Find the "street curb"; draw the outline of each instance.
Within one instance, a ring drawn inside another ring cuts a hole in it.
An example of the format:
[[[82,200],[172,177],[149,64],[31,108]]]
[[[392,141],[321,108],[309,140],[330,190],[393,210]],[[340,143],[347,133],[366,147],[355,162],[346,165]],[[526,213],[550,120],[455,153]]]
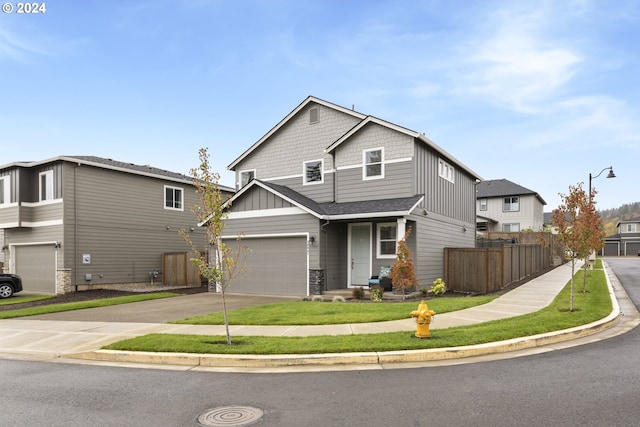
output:
[[[145,352],[102,350],[60,355],[61,358],[79,359],[106,362],[175,365],[179,366],[229,368],[274,368],[302,366],[363,365],[379,365],[395,363],[420,362],[457,359],[511,352],[547,346],[596,334],[613,327],[621,320],[622,313],[606,268],[605,274],[612,304],[612,312],[602,319],[588,324],[563,330],[489,343],[467,346],[432,349],[377,352],[270,355],[230,355],[208,354]]]

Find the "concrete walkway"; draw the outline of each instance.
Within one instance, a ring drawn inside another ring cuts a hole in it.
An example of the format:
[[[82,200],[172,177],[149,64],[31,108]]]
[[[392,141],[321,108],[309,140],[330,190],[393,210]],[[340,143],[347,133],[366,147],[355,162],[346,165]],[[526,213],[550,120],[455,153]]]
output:
[[[152,333],[218,335],[225,335],[224,326],[181,325],[153,323],[71,321],[39,320],[27,318],[0,320],[0,357],[16,359],[28,359],[43,360],[59,358],[79,358],[99,360],[173,364],[195,366],[284,366],[314,364],[334,364],[354,363],[351,355],[335,355],[325,362],[327,355],[285,356],[235,356],[174,354],[162,353],[118,352],[99,350],[103,346],[125,339]],[[571,277],[571,266],[565,264],[503,295],[487,304],[455,312],[436,315],[431,325],[432,330],[478,323],[521,315],[537,311],[550,304]],[[415,330],[415,322],[409,317],[403,320],[375,323],[314,326],[230,326],[231,336],[297,336],[359,334]],[[363,356],[356,358],[357,363],[384,363],[380,353],[366,353],[367,357]],[[386,353],[395,361],[415,360],[415,351]],[[621,313],[616,309],[613,314],[596,326],[598,330],[614,324]],[[459,349],[439,349],[440,353],[465,357]],[[592,325],[582,330],[595,332]],[[539,337],[528,337],[528,341],[539,340]],[[433,356],[428,356],[428,360],[433,360]],[[433,350],[418,351],[425,353]]]

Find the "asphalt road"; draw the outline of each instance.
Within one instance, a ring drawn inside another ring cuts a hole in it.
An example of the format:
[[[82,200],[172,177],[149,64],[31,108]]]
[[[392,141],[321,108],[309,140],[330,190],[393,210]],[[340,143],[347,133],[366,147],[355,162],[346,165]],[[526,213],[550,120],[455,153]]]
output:
[[[253,426],[526,426],[534,425],[555,426],[637,426],[640,419],[640,327],[625,334],[587,345],[522,357],[482,363],[441,366],[431,364],[425,367],[335,372],[311,372],[272,374],[173,371],[1,360],[0,377],[3,392],[0,401],[0,425],[14,426],[196,426],[198,416],[210,409],[235,405],[253,407],[265,412]],[[640,304],[640,257],[609,261],[636,306]],[[229,419],[235,413],[223,408]]]

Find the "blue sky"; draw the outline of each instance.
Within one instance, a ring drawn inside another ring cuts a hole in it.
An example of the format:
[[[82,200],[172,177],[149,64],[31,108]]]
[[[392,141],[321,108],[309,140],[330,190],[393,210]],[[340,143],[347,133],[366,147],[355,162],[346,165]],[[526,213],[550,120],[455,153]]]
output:
[[[208,146],[222,184],[233,186],[233,176],[225,167],[310,95],[375,116],[423,133],[485,179],[505,178],[540,193],[547,203],[546,212],[556,207],[570,186],[587,180],[612,165],[618,178],[605,180],[606,172],[593,181],[599,209],[611,208],[640,200],[640,2],[632,0],[483,1],[269,0],[73,1],[47,0],[45,14],[0,13],[0,165],[16,161],[41,160],[61,155],[95,155],[187,173],[198,164],[197,149]]]

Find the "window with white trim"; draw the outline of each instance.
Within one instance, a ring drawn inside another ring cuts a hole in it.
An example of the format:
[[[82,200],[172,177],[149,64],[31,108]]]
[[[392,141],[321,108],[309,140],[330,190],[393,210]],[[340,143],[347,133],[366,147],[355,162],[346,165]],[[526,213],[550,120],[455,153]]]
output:
[[[627,228],[626,232],[636,232],[637,228],[637,224],[627,224]]]
[[[314,160],[312,161],[304,162],[303,166],[304,170],[303,184],[314,184],[323,183],[323,160]]]
[[[9,183],[10,179],[8,176],[3,176],[5,177],[0,177],[0,205],[5,204],[9,204],[10,202],[10,187]]]
[[[248,184],[249,182],[255,178],[255,168],[254,170],[250,170],[240,171],[240,183],[239,187],[241,188]]]
[[[174,210],[178,210],[183,211],[184,202],[183,198],[184,196],[182,188],[169,186],[164,185],[165,193],[165,203],[164,205],[165,209]]]
[[[384,178],[384,152],[383,148],[375,148],[377,149],[363,150],[363,179],[373,179]]]
[[[502,228],[503,230],[503,232],[519,232],[520,230],[520,224],[518,223],[510,223],[508,224],[503,224]]]
[[[379,223],[377,226],[377,258],[396,258],[397,238],[397,223]]]
[[[488,206],[487,203],[488,203],[487,198],[482,198],[480,199],[479,200],[479,207],[480,211],[486,211]]]
[[[53,170],[45,171],[39,174],[39,201],[53,200],[54,196],[53,187]]]
[[[440,177],[452,183],[454,183],[454,177],[455,169],[450,165],[448,163],[441,159],[439,159],[438,166],[438,172]]]
[[[510,196],[508,197],[504,197],[503,202],[503,212],[515,212],[519,211],[519,197],[517,196]]]

